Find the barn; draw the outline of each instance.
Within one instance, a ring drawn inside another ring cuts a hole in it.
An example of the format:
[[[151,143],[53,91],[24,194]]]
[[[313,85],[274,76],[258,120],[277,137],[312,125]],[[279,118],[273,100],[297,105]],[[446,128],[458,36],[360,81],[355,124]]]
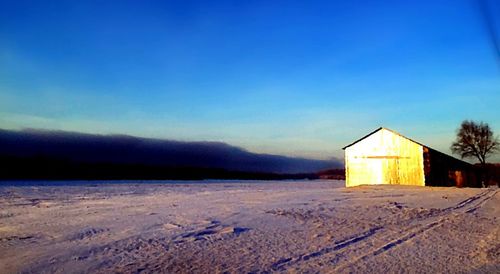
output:
[[[345,155],[346,187],[370,184],[391,184],[425,186],[438,186],[477,187],[477,172],[474,166],[431,148],[384,127],[380,127],[362,138],[344,147]]]

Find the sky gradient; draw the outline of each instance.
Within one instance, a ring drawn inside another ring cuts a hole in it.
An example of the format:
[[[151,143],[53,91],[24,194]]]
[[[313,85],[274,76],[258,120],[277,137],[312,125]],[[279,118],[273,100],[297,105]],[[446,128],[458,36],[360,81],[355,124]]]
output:
[[[0,1],[0,128],[10,129],[31,128],[57,129],[93,133],[116,133],[188,141],[221,141],[257,152],[325,159],[343,157],[342,147],[382,125],[446,153],[462,120],[469,119],[488,122],[496,133],[500,134],[500,64],[476,1],[470,0],[448,1],[353,1]],[[487,0],[496,29],[500,31],[500,2]]]

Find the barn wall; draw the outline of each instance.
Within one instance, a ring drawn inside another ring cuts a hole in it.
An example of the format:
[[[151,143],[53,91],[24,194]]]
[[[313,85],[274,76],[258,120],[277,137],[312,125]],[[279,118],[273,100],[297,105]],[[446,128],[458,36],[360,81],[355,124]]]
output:
[[[423,166],[423,147],[412,141],[385,129],[381,129],[373,134],[345,149],[346,177],[346,185],[347,187],[365,184],[391,184],[414,185],[425,186],[425,180]]]
[[[426,147],[424,150],[425,176],[426,186],[446,186],[469,187],[480,187],[480,181],[476,178],[479,178],[477,170],[471,165],[440,152]]]

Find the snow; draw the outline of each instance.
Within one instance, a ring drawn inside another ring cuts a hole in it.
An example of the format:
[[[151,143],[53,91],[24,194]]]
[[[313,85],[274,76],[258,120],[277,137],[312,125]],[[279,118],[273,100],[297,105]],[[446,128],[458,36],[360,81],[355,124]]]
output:
[[[55,185],[0,186],[0,273],[30,272],[41,273],[93,272],[240,273],[287,272],[386,273],[412,272],[417,273],[500,273],[500,196],[498,188],[480,189],[382,185],[344,188],[345,181],[324,181],[258,182],[257,181],[194,183],[142,183]]]

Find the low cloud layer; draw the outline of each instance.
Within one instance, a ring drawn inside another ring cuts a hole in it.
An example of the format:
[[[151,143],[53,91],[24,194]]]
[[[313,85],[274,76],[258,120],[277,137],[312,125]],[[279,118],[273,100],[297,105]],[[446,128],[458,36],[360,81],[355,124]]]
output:
[[[264,154],[260,154],[249,152],[243,149],[220,142],[187,142],[136,137],[124,135],[98,135],[59,131],[27,129],[20,131],[0,130],[0,156],[27,158],[34,157],[60,159],[76,163],[107,164],[126,164],[180,168],[185,167],[216,168],[235,171],[281,173],[302,173],[315,172],[325,169],[342,167],[342,162],[334,160],[328,161]]]

